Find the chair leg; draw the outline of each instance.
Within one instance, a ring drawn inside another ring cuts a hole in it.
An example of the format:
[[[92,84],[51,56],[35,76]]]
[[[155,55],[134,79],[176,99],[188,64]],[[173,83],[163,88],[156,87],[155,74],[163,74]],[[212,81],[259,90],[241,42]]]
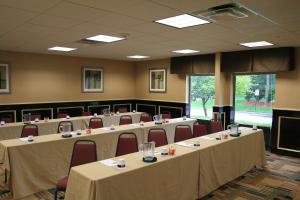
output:
[[[7,169],[5,169],[4,172],[5,179],[5,183],[7,183],[7,177],[8,179],[7,174]]]
[[[57,200],[58,190],[56,188],[54,196],[54,200]]]

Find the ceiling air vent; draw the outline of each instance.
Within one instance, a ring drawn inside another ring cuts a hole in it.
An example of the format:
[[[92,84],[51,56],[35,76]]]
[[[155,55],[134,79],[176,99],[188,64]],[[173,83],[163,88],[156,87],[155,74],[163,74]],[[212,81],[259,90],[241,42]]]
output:
[[[240,4],[234,3],[228,3],[230,4],[225,4],[209,8],[210,9],[204,10],[196,11],[192,13],[191,14],[198,17],[207,19],[211,21],[220,21],[237,19],[244,18],[249,16],[249,14],[252,14],[252,11],[247,9],[247,8]]]

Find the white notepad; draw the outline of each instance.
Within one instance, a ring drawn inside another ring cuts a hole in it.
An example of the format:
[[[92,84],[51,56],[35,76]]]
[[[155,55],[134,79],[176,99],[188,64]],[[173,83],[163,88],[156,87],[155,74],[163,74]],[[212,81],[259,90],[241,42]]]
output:
[[[103,160],[99,161],[100,163],[110,167],[117,166],[117,161],[110,159],[105,159],[107,160]]]
[[[183,141],[182,142],[178,142],[174,144],[186,147],[194,148],[196,147],[192,144],[189,144]]]
[[[216,139],[208,136],[202,136],[201,138],[208,140],[214,140]]]

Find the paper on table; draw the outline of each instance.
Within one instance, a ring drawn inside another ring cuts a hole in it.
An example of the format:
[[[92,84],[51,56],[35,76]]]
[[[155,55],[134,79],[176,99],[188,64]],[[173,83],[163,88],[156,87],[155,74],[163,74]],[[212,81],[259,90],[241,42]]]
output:
[[[107,130],[111,130],[110,127],[104,127],[102,128],[99,129]]]
[[[201,138],[209,140],[215,140],[215,138],[207,136],[202,136]]]
[[[178,142],[174,144],[182,146],[187,147],[195,148],[196,147],[192,144],[189,144],[185,142]]]
[[[101,163],[107,166],[108,166],[112,167],[117,165],[117,161],[111,159],[108,159],[99,161]]]
[[[28,141],[28,137],[24,137],[22,138],[18,138],[22,141],[27,142]]]
[[[140,126],[140,124],[131,124],[129,125],[136,126]]]

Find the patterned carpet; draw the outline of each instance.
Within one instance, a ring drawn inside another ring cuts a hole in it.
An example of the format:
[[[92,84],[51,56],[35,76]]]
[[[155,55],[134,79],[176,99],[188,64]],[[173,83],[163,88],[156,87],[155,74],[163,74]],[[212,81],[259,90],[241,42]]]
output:
[[[300,200],[300,159],[281,156],[268,153],[267,156],[267,165],[266,169],[258,169],[256,168],[250,171],[246,174],[227,184],[200,200]],[[52,189],[47,191],[41,192],[21,200],[53,200],[54,189]],[[1,180],[0,187],[0,200],[13,200],[9,192],[7,194],[7,186]],[[4,171],[0,165],[0,179],[4,180]]]

